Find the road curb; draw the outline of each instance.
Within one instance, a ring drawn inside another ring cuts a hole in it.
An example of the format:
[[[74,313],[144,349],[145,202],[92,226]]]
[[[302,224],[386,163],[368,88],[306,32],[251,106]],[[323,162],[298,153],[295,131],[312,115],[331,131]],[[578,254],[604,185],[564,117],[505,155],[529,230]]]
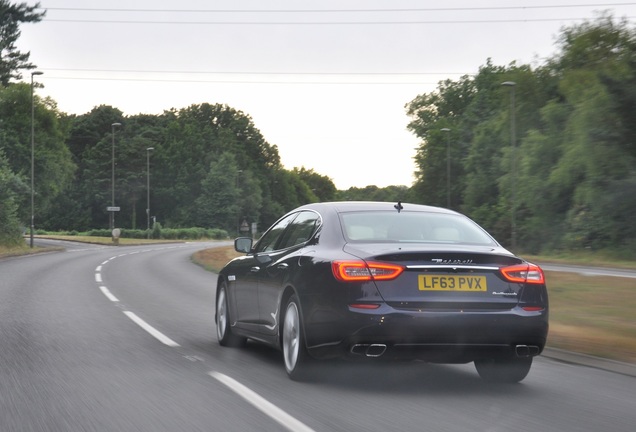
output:
[[[548,358],[568,363],[572,363],[609,371],[629,376],[636,377],[636,365],[634,364],[616,361],[579,353],[553,348],[546,347],[543,351],[541,355]]]

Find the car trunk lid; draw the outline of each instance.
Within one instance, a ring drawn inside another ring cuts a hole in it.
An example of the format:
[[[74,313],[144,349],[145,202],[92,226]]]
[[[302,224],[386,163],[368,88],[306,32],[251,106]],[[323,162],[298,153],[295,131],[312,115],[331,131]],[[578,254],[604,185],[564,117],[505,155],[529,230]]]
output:
[[[398,309],[427,310],[486,310],[509,309],[516,306],[522,293],[525,283],[515,283],[507,281],[500,271],[501,268],[522,264],[522,260],[509,254],[505,249],[479,246],[446,248],[442,251],[437,249],[424,250],[420,247],[402,247],[390,249],[385,245],[356,246],[344,249],[366,261],[385,262],[404,266],[405,270],[397,279],[386,281],[374,281],[379,293],[388,304]]]

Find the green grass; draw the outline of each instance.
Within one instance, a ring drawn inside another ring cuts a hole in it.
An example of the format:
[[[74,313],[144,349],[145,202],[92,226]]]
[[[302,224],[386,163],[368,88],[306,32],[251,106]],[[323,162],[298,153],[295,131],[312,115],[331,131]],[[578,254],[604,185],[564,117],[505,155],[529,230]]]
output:
[[[550,302],[550,330],[548,345],[555,347],[613,359],[636,363],[636,315],[634,311],[636,307],[636,279],[600,276],[584,276],[571,273],[555,272],[546,272],[546,276]]]
[[[44,248],[38,247],[30,248],[27,244],[19,246],[13,247],[9,247],[0,245],[0,258],[4,258],[11,257],[28,255],[38,253],[49,252],[58,250],[62,250],[64,248],[52,247],[48,247]]]

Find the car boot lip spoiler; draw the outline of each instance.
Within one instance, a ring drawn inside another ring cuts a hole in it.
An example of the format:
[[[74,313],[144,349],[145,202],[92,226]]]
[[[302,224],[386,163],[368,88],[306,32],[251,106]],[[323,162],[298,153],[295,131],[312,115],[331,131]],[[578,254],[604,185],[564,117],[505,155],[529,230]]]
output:
[[[407,265],[406,268],[409,269],[468,269],[487,270],[494,271],[499,270],[500,267],[494,266],[489,266],[467,265],[446,264],[444,265]]]

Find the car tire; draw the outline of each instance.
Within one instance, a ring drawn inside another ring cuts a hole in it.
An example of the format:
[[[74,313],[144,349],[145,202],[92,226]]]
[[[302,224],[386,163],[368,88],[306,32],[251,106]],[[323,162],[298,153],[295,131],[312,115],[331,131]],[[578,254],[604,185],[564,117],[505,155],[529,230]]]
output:
[[[311,358],[308,353],[305,344],[304,331],[298,298],[293,294],[287,301],[284,312],[281,342],[286,372],[291,379],[297,381],[301,381],[307,379],[308,371]]]
[[[234,334],[231,327],[231,322],[230,310],[228,305],[227,290],[225,283],[223,283],[219,286],[218,290],[216,306],[216,318],[215,316],[218,343],[222,346],[231,347],[239,347],[244,345],[247,339],[245,338]]]
[[[533,357],[522,357],[518,358],[513,357],[502,359],[491,359],[475,360],[474,364],[480,377],[486,381],[496,383],[517,383],[521,381],[528,375],[533,361]]]

